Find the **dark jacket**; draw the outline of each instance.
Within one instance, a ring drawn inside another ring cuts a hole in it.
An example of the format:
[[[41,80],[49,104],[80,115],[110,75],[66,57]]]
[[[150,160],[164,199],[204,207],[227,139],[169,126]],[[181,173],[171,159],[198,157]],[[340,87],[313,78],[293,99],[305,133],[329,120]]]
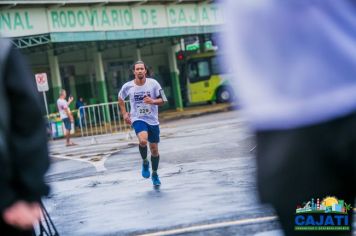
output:
[[[48,150],[45,123],[42,114],[39,94],[36,89],[34,76],[30,72],[29,68],[20,54],[11,44],[9,40],[4,39],[0,39],[0,169],[0,214],[6,208],[18,200],[23,200],[31,202],[40,200],[41,196],[48,194],[49,188],[44,181],[44,176],[49,166]]]

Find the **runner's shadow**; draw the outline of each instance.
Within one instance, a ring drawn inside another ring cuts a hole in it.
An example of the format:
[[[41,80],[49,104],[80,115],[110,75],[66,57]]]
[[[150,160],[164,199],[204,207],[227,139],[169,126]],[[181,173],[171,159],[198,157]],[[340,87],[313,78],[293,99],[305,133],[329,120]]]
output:
[[[160,186],[153,186],[151,191],[148,191],[147,194],[150,198],[159,198],[163,197],[164,193],[161,190]]]

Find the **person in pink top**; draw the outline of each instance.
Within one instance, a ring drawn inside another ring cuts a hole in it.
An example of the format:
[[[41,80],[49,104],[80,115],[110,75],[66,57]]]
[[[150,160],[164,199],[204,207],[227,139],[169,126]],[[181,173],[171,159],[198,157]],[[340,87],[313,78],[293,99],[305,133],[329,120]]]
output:
[[[71,146],[76,145],[76,144],[70,141],[70,133],[72,125],[72,124],[74,121],[73,115],[72,114],[69,108],[70,103],[73,101],[73,97],[71,95],[68,100],[67,102],[66,98],[67,94],[66,95],[66,90],[62,89],[60,92],[60,95],[57,101],[57,107],[61,118],[65,127],[65,134],[66,142],[66,146]]]

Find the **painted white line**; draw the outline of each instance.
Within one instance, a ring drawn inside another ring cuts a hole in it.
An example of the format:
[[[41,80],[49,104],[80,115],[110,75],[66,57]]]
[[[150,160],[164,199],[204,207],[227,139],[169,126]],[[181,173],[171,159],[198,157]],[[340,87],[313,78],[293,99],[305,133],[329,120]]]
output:
[[[154,233],[142,234],[138,236],[157,236],[172,235],[176,234],[189,233],[198,231],[202,231],[221,228],[232,226],[248,224],[251,224],[260,223],[272,221],[277,219],[277,216],[270,216],[266,217],[254,218],[248,219],[244,219],[240,220],[223,222],[210,224],[201,225],[188,227],[184,228],[169,230],[156,232]]]
[[[93,161],[77,158],[73,158],[73,156],[69,157],[64,155],[49,155],[52,157],[57,158],[70,160],[75,161],[84,162],[92,164],[95,168],[97,172],[107,171],[105,170],[107,170],[104,165],[105,162],[110,155],[103,156],[101,160],[99,161]]]
[[[95,167],[97,172],[107,171],[105,170],[107,170],[105,166],[104,165],[105,162],[110,155],[106,155],[105,157],[104,155],[100,161],[92,162],[91,160],[91,162],[94,166]]]
[[[85,162],[90,162],[84,159],[74,158],[73,156],[69,156],[56,154],[50,154],[50,157],[64,159],[76,161]]]

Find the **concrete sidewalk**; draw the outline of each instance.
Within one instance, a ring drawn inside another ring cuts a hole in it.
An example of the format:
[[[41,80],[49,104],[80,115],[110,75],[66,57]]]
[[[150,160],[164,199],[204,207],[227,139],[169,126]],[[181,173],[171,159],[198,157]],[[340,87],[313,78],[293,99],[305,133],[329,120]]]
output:
[[[172,110],[162,111],[159,115],[159,117],[160,123],[164,123],[170,121],[181,119],[190,118],[212,113],[225,112],[231,110],[236,109],[236,105],[234,104],[227,103],[223,103],[221,104],[217,104],[203,105],[197,106],[187,107],[182,111]]]

